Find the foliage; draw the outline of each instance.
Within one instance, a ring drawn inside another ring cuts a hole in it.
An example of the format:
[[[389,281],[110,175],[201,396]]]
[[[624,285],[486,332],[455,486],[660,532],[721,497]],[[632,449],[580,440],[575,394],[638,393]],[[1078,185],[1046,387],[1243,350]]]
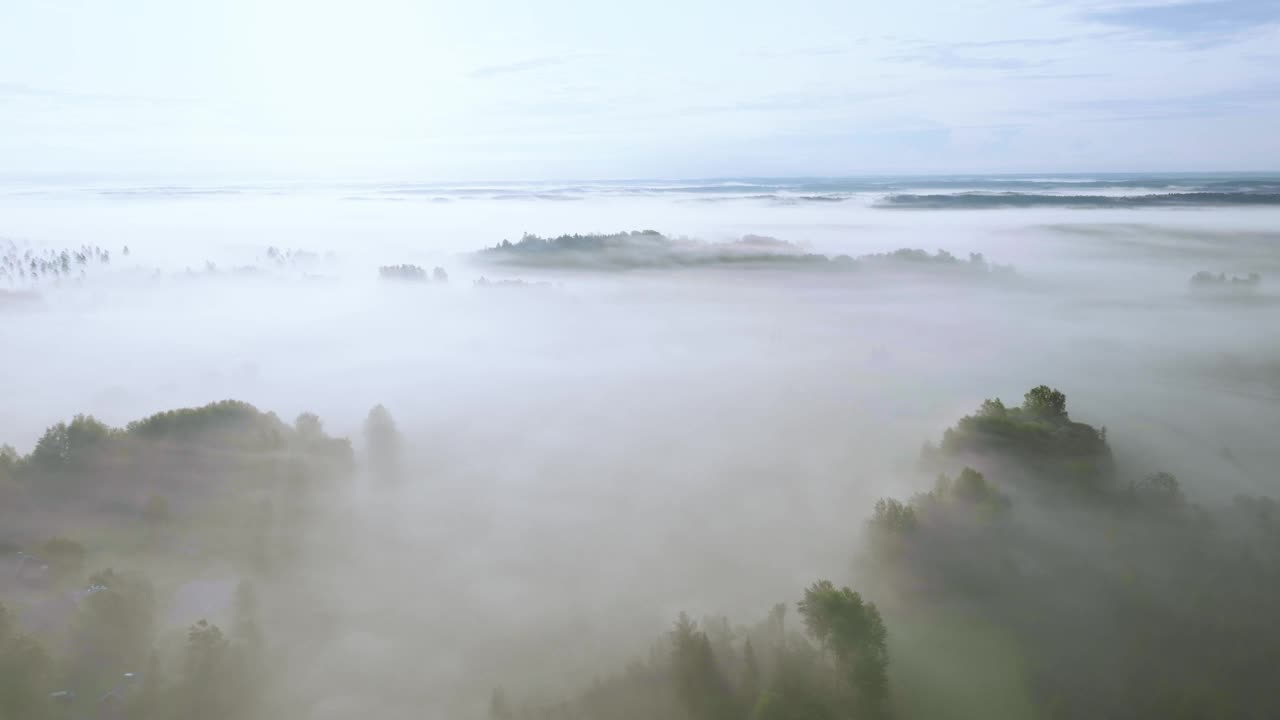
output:
[[[364,432],[370,472],[374,481],[384,485],[396,483],[400,478],[401,466],[401,436],[394,420],[388,410],[383,405],[377,404],[369,412],[364,425]]]
[[[689,238],[668,236],[653,230],[627,232],[562,235],[548,238],[526,234],[516,243],[506,240],[479,253],[481,259],[490,263],[531,267],[623,270],[645,268],[683,268],[724,266],[837,271],[849,271],[861,268],[936,269],[984,274],[991,272],[1009,272],[1011,268],[988,263],[981,254],[971,254],[966,262],[943,250],[931,255],[923,250],[904,248],[889,253],[868,255],[855,259],[845,255],[833,257],[809,252],[797,245],[771,237],[748,235],[731,242],[703,242]]]
[[[919,666],[910,653],[929,653],[990,670],[987,675],[956,666],[935,671],[956,680],[935,704],[956,716],[993,716],[946,699],[992,694],[987,686],[961,687],[1000,670],[1019,693],[1017,717],[1280,717],[1273,675],[1280,648],[1273,603],[1280,594],[1280,503],[1269,497],[1241,496],[1224,505],[1197,505],[1169,471],[1130,477],[1112,466],[1105,431],[1071,419],[1063,392],[1038,385],[1015,408],[993,398],[956,424],[926,459],[947,466],[930,489],[906,499],[880,499],[865,524],[868,552],[858,580],[865,594],[821,580],[806,588],[798,606],[806,635],[787,628],[787,605],[777,605],[756,625],[734,626],[721,616],[694,621],[683,613],[646,656],[598,680],[563,702],[513,702],[499,690],[488,703],[491,720],[790,719],[879,718],[904,711],[899,690],[923,685],[900,680]],[[137,526],[140,500],[144,517],[189,541],[196,537],[186,521],[213,507],[248,553],[209,559],[254,571],[287,569],[289,535],[300,530],[298,498],[351,466],[350,444],[327,434],[319,417],[304,412],[290,425],[245,403],[225,402],[156,414],[120,430],[83,416],[50,428],[28,457],[0,450],[0,473],[16,487],[55,487],[62,494],[30,501],[45,517],[83,500],[100,510],[72,536],[88,541],[98,557],[107,555],[94,532],[98,524]],[[246,580],[236,589],[228,630],[198,621],[173,648],[164,648],[157,623],[158,591],[142,575],[106,570],[80,582],[87,549],[66,537],[37,543],[62,529],[20,539],[66,581],[43,592],[68,607],[62,619],[52,610],[41,643],[16,631],[12,616],[0,608],[0,719],[57,717],[49,692],[71,687],[82,700],[62,714],[85,718],[103,714],[93,703],[123,687],[121,677],[142,675],[126,692],[122,716],[150,720],[270,717],[273,676],[257,585]],[[384,482],[400,476],[404,441],[389,411],[377,405],[364,424],[370,474]],[[885,620],[913,635],[909,648],[891,644]],[[182,504],[181,523],[168,522],[170,498]]]
[[[1186,503],[1175,475],[1165,472],[1157,472],[1141,479],[1130,483],[1129,493],[1134,503],[1140,507],[1161,510],[1177,510],[1183,508]]]
[[[676,689],[676,694],[689,717],[698,720],[729,720],[739,714],[733,693],[725,676],[715,660],[707,634],[682,613],[677,621],[671,637],[672,653],[672,668]]]
[[[53,709],[50,699],[53,677],[53,663],[43,647],[33,639],[16,631],[14,618],[4,606],[0,604],[0,720],[40,720],[53,717]]]
[[[70,423],[61,422],[49,428],[38,441],[28,460],[32,466],[45,471],[54,471],[81,468],[92,460],[92,454],[116,436],[116,432],[91,416],[76,415]]]
[[[196,408],[187,408],[162,412],[128,424],[127,431],[130,436],[154,441],[187,442],[213,440],[221,444],[248,450],[271,450],[283,448],[289,431],[273,413],[262,413],[247,402],[224,400]]]
[[[886,718],[890,713],[887,680],[887,631],[876,607],[848,588],[837,589],[828,581],[819,581],[807,589],[799,605],[814,646],[805,636],[785,631],[786,604],[776,605],[765,620],[750,628],[732,629],[725,618],[706,618],[700,625],[682,612],[645,661],[634,661],[623,672],[594,682],[589,689],[571,701],[529,708],[513,715],[519,718],[660,718],[719,719]]]
[[[1018,509],[1000,487],[1042,488],[1062,483],[1061,458],[1090,449],[1101,455],[1106,444],[1103,432],[1071,422],[1063,394],[1041,385],[1027,394],[1023,407],[1010,409],[995,399],[959,423],[935,452],[944,460],[963,450],[990,468],[986,474],[967,467],[953,480],[943,475],[932,491],[915,496],[909,503],[881,500],[868,523],[869,570],[880,580],[877,591],[900,602],[897,620],[921,628],[914,618],[961,616],[1008,637],[1024,654],[1016,664],[1028,673],[1029,695],[1046,717],[1271,717],[1280,714],[1280,705],[1263,670],[1280,651],[1280,635],[1271,621],[1270,598],[1280,591],[1280,505],[1268,498],[1241,497],[1226,508],[1205,508],[1189,503],[1176,476],[1162,471],[1122,484],[1092,486],[1092,492],[1051,495],[1035,492],[1020,494]]]
[[[159,701],[168,716],[196,720],[234,720],[255,716],[262,704],[261,673],[264,669],[259,648],[245,641],[226,637],[219,627],[202,619],[188,628],[186,644],[183,651],[180,673],[174,686],[169,688],[165,698]]]
[[[964,417],[952,428],[945,430],[940,447],[927,447],[923,459],[927,466],[945,465],[950,459],[962,459],[975,464],[981,470],[1018,470],[1019,479],[1038,488],[1089,494],[1109,491],[1114,471],[1111,450],[1106,440],[1105,430],[1070,420],[1066,397],[1061,391],[1042,385],[1027,392],[1021,407],[1009,408],[998,399],[985,401],[976,413]]]
[[[155,631],[155,592],[150,582],[143,576],[106,569],[91,576],[85,589],[81,591],[80,609],[73,628],[72,643],[75,658],[69,669],[73,687],[109,690],[110,682],[125,673],[136,673],[142,669],[151,649]]]
[[[428,281],[427,271],[420,266],[408,264],[381,266],[379,269],[379,275],[381,279],[388,280],[424,283]]]
[[[851,704],[858,718],[885,718],[889,713],[887,670],[888,665],[887,632],[875,604],[864,602],[860,595],[846,587],[837,590],[830,581],[822,580],[807,588],[798,608],[810,635],[835,656],[838,669],[851,695]]]

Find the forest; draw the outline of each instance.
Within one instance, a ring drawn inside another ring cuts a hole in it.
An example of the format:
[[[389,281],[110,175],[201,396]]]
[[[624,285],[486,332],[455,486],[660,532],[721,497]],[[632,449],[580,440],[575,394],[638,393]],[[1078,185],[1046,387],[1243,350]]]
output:
[[[1187,499],[1177,478],[1157,468],[1133,479],[1119,474],[1105,429],[1072,418],[1062,391],[1038,385],[1016,405],[990,398],[921,450],[920,471],[934,476],[932,487],[905,499],[883,497],[851,536],[847,578],[817,579],[755,621],[680,615],[628,664],[580,679],[579,690],[511,691],[495,676],[486,710],[491,718],[677,718],[704,719],[1004,717],[1266,718],[1280,714],[1272,669],[1280,658],[1280,630],[1271,617],[1280,586],[1280,509],[1273,498],[1242,495],[1223,505],[1202,505]],[[404,439],[387,409],[375,406],[364,424],[365,457],[357,458],[348,439],[328,436],[318,416],[304,412],[291,425],[246,403],[227,401],[152,415],[116,429],[85,415],[51,426],[25,456],[6,446],[0,456],[4,537],[0,571],[11,577],[0,614],[0,718],[257,718],[294,716],[288,695],[277,686],[278,671],[299,659],[307,644],[262,618],[261,604],[297,580],[310,555],[324,551],[314,532],[342,512],[325,498],[361,471],[380,487],[394,488],[406,476]],[[225,590],[227,611],[219,623],[194,613],[172,628],[159,610],[181,592],[183,574],[215,561],[235,569],[240,582]]]

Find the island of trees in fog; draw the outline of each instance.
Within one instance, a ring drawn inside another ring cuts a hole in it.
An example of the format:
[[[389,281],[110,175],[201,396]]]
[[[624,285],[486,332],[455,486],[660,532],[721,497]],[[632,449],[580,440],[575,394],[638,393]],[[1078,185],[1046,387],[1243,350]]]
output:
[[[606,234],[573,234],[547,238],[527,233],[515,244],[507,240],[476,254],[483,263],[524,268],[621,270],[633,269],[747,267],[848,271],[874,267],[891,267],[953,270],[979,274],[1012,272],[1012,268],[987,262],[981,254],[970,254],[967,259],[961,259],[944,250],[931,254],[921,249],[902,248],[892,252],[854,257],[847,255],[830,256],[809,252],[795,244],[767,236],[746,235],[736,241],[711,243],[683,237],[672,237],[654,230],[644,230]]]

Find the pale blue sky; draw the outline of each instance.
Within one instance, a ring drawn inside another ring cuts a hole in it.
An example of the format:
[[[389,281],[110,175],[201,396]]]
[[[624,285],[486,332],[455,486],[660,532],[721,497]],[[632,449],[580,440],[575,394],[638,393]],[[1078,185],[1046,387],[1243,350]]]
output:
[[[243,0],[4,0],[0,5],[0,173],[113,173],[187,177],[514,179],[957,172],[1280,170],[1280,0],[1169,0],[792,2],[742,0],[623,3],[577,1]]]

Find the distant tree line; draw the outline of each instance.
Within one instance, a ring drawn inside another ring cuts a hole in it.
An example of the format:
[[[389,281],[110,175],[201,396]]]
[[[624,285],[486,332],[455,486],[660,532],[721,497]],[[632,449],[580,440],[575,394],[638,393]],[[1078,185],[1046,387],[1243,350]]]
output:
[[[478,253],[479,259],[493,264],[551,268],[619,270],[653,268],[705,268],[722,267],[792,269],[838,271],[891,268],[971,273],[979,275],[1012,273],[1013,268],[988,262],[983,255],[974,252],[965,261],[942,249],[933,254],[919,249],[903,248],[892,252],[854,257],[847,255],[830,256],[808,252],[800,246],[772,237],[748,235],[731,242],[705,242],[683,237],[670,237],[654,230],[602,234],[569,234],[548,238],[527,233],[516,243],[505,240]]]
[[[446,284],[448,280],[448,275],[444,268],[438,266],[433,269],[429,276],[427,270],[420,266],[408,264],[380,266],[379,270],[379,277],[385,280],[401,281],[422,283],[433,282],[437,284]]]

